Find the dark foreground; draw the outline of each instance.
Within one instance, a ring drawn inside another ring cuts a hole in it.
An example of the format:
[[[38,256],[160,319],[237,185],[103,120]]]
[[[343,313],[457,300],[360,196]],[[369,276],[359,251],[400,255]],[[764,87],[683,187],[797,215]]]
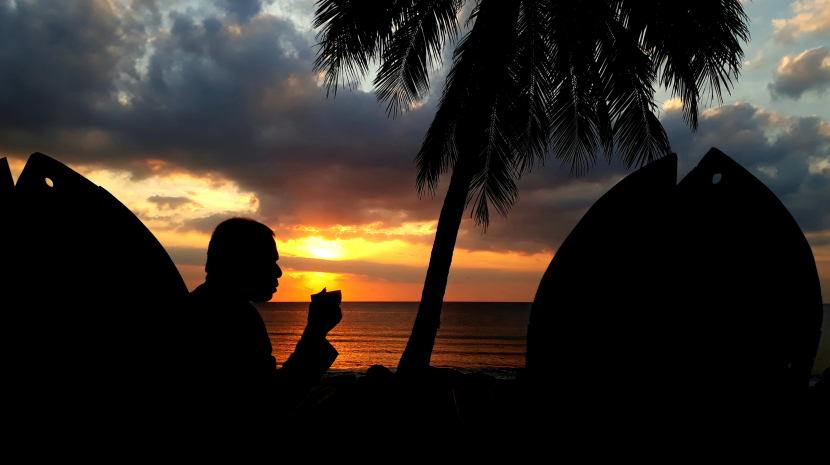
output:
[[[830,386],[821,382],[800,392],[783,393],[760,404],[755,402],[761,392],[747,387],[747,397],[725,388],[720,402],[708,398],[705,404],[695,399],[684,399],[682,390],[663,385],[659,394],[622,398],[616,394],[613,380],[599,380],[600,389],[589,388],[583,393],[566,393],[552,385],[535,390],[521,371],[515,380],[497,378],[481,373],[463,373],[450,369],[432,369],[415,377],[393,372],[382,366],[372,366],[365,375],[339,374],[323,378],[288,418],[284,440],[300,449],[330,456],[356,452],[370,461],[385,458],[394,462],[422,458],[485,462],[531,460],[553,461],[559,454],[579,453],[584,458],[597,458],[689,456],[724,447],[745,457],[770,453],[777,448],[792,448],[799,444],[820,444]],[[776,442],[754,450],[754,443],[773,437]],[[666,390],[677,395],[665,396]]]

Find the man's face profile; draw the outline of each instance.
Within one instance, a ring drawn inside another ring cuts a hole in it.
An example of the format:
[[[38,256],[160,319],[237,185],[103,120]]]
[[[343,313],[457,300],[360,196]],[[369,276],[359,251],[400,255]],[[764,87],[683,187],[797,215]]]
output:
[[[267,226],[249,219],[233,218],[220,224],[214,232],[208,248],[208,262],[206,266],[208,277],[219,283],[236,297],[249,301],[262,302],[270,300],[278,288],[278,280],[283,274],[277,263],[279,256],[273,234]]]
[[[282,275],[281,269],[277,263],[279,256],[275,241],[272,237],[267,237],[259,243],[251,255],[251,261],[246,286],[249,300],[256,302],[262,302],[269,301],[277,290],[279,285],[278,280]]]

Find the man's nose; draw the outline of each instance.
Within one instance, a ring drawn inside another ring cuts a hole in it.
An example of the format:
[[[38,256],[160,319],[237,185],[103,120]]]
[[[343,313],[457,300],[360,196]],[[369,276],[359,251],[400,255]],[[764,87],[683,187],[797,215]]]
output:
[[[282,276],[282,271],[278,264],[275,264],[276,270],[276,278],[281,278]]]

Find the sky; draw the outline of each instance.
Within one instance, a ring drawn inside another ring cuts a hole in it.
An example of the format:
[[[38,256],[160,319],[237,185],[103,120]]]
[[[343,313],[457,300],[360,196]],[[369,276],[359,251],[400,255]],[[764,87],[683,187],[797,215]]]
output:
[[[313,72],[315,33],[311,28],[314,6],[311,0],[0,0],[0,157],[7,157],[16,178],[30,153],[41,152],[65,163],[114,195],[143,221],[167,250],[191,290],[203,282],[206,248],[213,228],[223,219],[240,215],[260,220],[275,231],[284,274],[275,301],[308,301],[308,295],[325,287],[342,290],[346,301],[419,301],[447,179],[443,177],[435,197],[418,198],[413,160],[434,113],[450,60],[431,74],[431,93],[411,111],[389,119],[367,84],[329,98]],[[780,1],[758,0],[742,4],[751,20],[742,73],[729,95],[702,111],[696,133],[682,122],[678,102],[658,88],[659,116],[679,159],[679,181],[712,146],[721,149],[765,183],[792,213],[813,248],[825,302],[830,301],[830,9],[830,0]],[[494,217],[485,235],[466,214],[461,226],[445,301],[532,301],[541,278],[554,253],[589,207],[628,173],[619,162],[599,163],[578,179],[553,159],[519,181],[520,200],[505,219]],[[115,272],[129,264],[127,251],[107,265]]]

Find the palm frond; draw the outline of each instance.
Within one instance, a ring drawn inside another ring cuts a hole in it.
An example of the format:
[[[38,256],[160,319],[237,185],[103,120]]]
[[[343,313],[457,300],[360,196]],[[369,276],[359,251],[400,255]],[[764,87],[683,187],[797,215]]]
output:
[[[480,10],[481,0],[476,0],[476,5],[472,9],[467,19],[464,23],[464,28],[469,28],[474,22],[477,17]]]
[[[393,115],[407,109],[415,102],[422,98],[429,91],[429,71],[431,66],[440,65],[442,52],[445,43],[457,37],[459,30],[457,14],[463,4],[461,0],[422,0],[414,3],[412,7],[405,12],[401,25],[394,32],[381,56],[381,66],[374,81],[377,99],[382,102],[388,100],[387,113]]]
[[[372,3],[349,0],[319,0],[312,27],[319,30],[317,37],[320,38],[318,54],[313,67],[313,73],[325,72],[323,83],[328,95],[331,91],[335,95],[340,86],[354,88],[367,73],[372,60],[384,50],[394,30],[401,27],[405,12],[412,7],[413,0],[392,0]]]
[[[663,0],[648,3],[629,0],[621,2],[621,12],[632,29],[638,33],[644,49],[651,53],[656,65],[661,67],[660,84],[671,90],[673,97],[679,97],[683,104],[683,119],[696,130],[701,93],[708,94],[708,103],[722,103],[722,91],[729,92],[733,80],[738,78],[744,56],[740,42],[749,40],[748,19],[739,0],[705,0],[689,3],[681,3]]]
[[[510,113],[502,111],[504,107],[509,107],[509,103],[501,101],[496,97],[491,105],[484,136],[486,141],[480,153],[475,154],[475,168],[468,195],[467,203],[472,202],[471,216],[474,217],[476,226],[482,226],[485,233],[490,221],[489,206],[492,205],[500,216],[506,217],[511,207],[518,201],[519,193],[514,179],[517,178],[514,145],[510,134],[504,132],[504,126],[510,126],[503,121],[502,113]]]
[[[460,155],[472,164],[473,176],[468,193],[468,203],[472,202],[471,214],[477,224],[486,229],[490,222],[489,210],[492,205],[500,216],[505,216],[518,199],[518,190],[515,184],[516,137],[517,129],[514,97],[517,50],[517,20],[520,8],[519,2],[500,2],[489,0],[480,2],[475,27],[464,44],[465,60],[472,62],[472,70],[477,78],[471,101],[466,106],[456,137],[462,138]]]
[[[416,185],[419,196],[428,195],[434,195],[441,175],[447,172],[450,167],[454,166],[458,158],[458,150],[456,146],[456,131],[458,120],[458,115],[464,103],[464,99],[459,96],[447,93],[446,88],[435,116],[426,133],[420,149],[414,160],[417,168]]]
[[[476,59],[472,50],[467,53],[473,47],[472,30],[462,37],[453,54],[453,64],[448,74],[435,116],[426,133],[421,147],[415,158],[417,168],[416,185],[419,195],[433,194],[438,185],[440,175],[446,173],[458,160],[458,149],[456,145],[456,136],[461,116],[469,102],[472,91],[471,86],[476,82],[472,78],[476,70]]]
[[[554,93],[549,66],[551,59],[550,17],[544,0],[527,0],[522,2],[518,16],[517,33],[516,58],[509,63],[515,82],[512,87],[505,90],[513,95],[511,99],[515,103],[512,117],[518,125],[515,136],[516,141],[517,173],[518,178],[531,171],[535,162],[544,165],[548,152],[548,135],[551,129],[547,111]]]
[[[666,134],[655,113],[656,105],[653,99],[656,74],[653,58],[640,47],[637,35],[609,16],[603,21],[606,31],[604,43],[613,40],[614,47],[599,47],[598,61],[602,66],[602,80],[608,92],[606,96],[610,116],[614,121],[613,134],[615,146],[627,168],[641,166],[672,152]]]
[[[657,82],[683,101],[683,118],[694,130],[701,102],[722,100],[722,91],[729,91],[739,74],[743,52],[739,41],[748,39],[747,19],[739,0],[702,0],[687,5],[667,0],[592,0],[581,2],[554,2],[546,0],[477,0],[465,25],[473,27],[455,46],[453,61],[434,117],[416,157],[418,195],[435,192],[440,176],[463,162],[474,171],[467,200],[478,225],[488,228],[491,207],[503,217],[518,199],[517,180],[552,154],[576,176],[585,173],[596,161],[598,151],[609,159],[618,154],[628,168],[641,166],[671,151],[667,136],[655,113],[654,86]],[[366,75],[373,60],[380,59],[380,70],[374,82],[376,95],[391,116],[405,110],[428,93],[430,68],[440,64],[442,49],[459,34],[457,15],[466,0],[392,0],[371,2],[354,0],[319,0],[314,25],[322,39],[314,70],[325,73],[324,84],[328,92],[336,92],[339,86],[353,86]]]
[[[551,121],[550,147],[555,157],[561,161],[562,165],[568,164],[571,168],[571,175],[579,176],[587,171],[596,161],[596,154],[600,146],[600,125],[596,112],[597,92],[602,90],[596,87],[595,79],[594,60],[595,44],[586,33],[587,25],[575,25],[574,21],[591,19],[573,4],[554,4],[551,10],[552,27],[552,58],[550,68],[555,89],[553,98],[548,109]]]

